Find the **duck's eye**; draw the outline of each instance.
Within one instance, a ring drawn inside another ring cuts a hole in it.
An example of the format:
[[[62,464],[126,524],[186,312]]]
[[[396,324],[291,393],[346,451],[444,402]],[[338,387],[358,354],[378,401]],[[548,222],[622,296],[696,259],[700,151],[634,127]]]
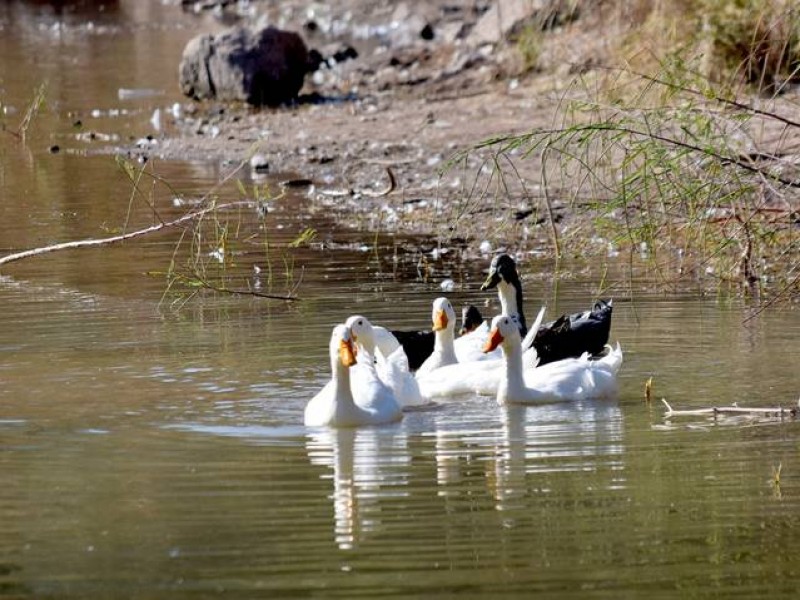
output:
[[[363,321],[361,320],[359,320],[358,323],[358,325],[363,325]]]

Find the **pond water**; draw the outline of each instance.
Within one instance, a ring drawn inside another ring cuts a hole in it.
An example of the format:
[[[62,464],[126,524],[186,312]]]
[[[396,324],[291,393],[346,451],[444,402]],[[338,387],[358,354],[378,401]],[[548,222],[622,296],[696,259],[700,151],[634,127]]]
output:
[[[404,240],[336,222],[334,208],[317,206],[301,193],[274,200],[265,221],[239,213],[230,222],[257,232],[266,227],[273,247],[240,247],[226,269],[235,284],[282,293],[295,289],[297,303],[206,293],[190,299],[164,295],[169,261],[189,255],[176,230],[111,247],[55,253],[6,265],[0,275],[0,598],[323,597],[528,597],[536,591],[559,597],[724,596],[795,598],[800,581],[800,459],[800,423],[775,419],[664,419],[662,406],[643,403],[644,381],[653,376],[655,394],[684,409],[718,405],[789,406],[797,401],[800,313],[771,310],[743,324],[749,309],[740,303],[695,295],[663,296],[635,282],[616,295],[612,336],[626,352],[617,400],[501,409],[492,398],[468,397],[411,412],[397,425],[336,431],[303,428],[303,406],[328,378],[327,342],[332,325],[357,312],[395,327],[425,327],[442,277],[464,283],[452,296],[457,304],[487,300],[477,289],[489,260],[438,260],[429,279],[418,278],[416,254],[403,252]],[[6,128],[15,129],[37,85],[47,82],[46,103],[24,142],[0,131],[0,247],[4,253],[57,242],[108,235],[128,222],[130,228],[153,222],[153,215],[115,160],[78,135],[88,130],[134,139],[152,132],[151,113],[177,101],[174,66],[186,39],[210,24],[161,1],[111,3],[104,13],[53,14],[36,3],[7,2],[0,9],[0,92]],[[528,314],[546,301],[550,314],[586,308],[600,283],[600,273],[557,277],[550,264],[530,259],[523,264]],[[163,162],[151,167],[173,187],[150,186],[152,202],[169,218],[182,213],[172,198],[199,198],[227,175],[230,165]],[[317,230],[316,242],[293,249],[286,245],[308,226]],[[239,192],[232,181],[218,191],[223,200],[236,200]],[[120,98],[119,88],[150,91]]]

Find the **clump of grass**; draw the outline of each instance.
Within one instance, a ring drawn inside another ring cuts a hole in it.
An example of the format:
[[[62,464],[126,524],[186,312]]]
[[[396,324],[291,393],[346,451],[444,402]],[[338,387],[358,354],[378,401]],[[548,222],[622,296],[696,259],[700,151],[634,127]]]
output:
[[[35,91],[33,97],[26,110],[17,132],[18,137],[25,141],[30,125],[45,101],[46,89],[46,84],[41,84]]]
[[[761,89],[772,92],[780,90],[787,81],[797,80],[800,63],[800,13],[796,3],[783,0],[701,0],[699,4],[704,18],[704,34],[708,36],[711,50],[727,69],[739,74],[749,83],[757,85]]]
[[[24,142],[26,141],[28,131],[36,116],[44,104],[46,99],[46,84],[40,84],[34,91],[33,97],[26,108],[25,112],[16,130],[9,129],[4,119],[5,113],[5,106],[1,98],[0,100],[0,132],[5,132]]]
[[[535,70],[537,67],[542,48],[543,34],[542,36],[541,28],[532,24],[526,24],[514,37],[514,43],[521,60],[521,64],[520,68],[522,73],[526,73]]]
[[[777,466],[772,466],[772,476],[770,481],[775,497],[779,499],[782,497],[781,483],[782,463],[783,462],[779,462]]]
[[[787,297],[800,292],[800,268],[792,258],[800,248],[800,176],[783,157],[782,141],[800,133],[800,124],[773,110],[737,100],[698,75],[698,70],[675,55],[661,65],[661,71],[652,76],[623,71],[605,73],[608,80],[598,94],[596,86],[586,86],[575,100],[564,104],[560,126],[490,140],[473,148],[492,151],[495,164],[533,162],[540,173],[545,211],[552,229],[552,247],[557,256],[566,247],[581,247],[572,240],[603,237],[614,247],[627,248],[642,255],[664,285],[687,280],[743,292],[761,298],[767,289],[775,296]],[[557,195],[575,211],[591,216],[584,225],[573,224],[568,233],[571,243],[564,243],[565,230],[556,227],[550,199]],[[763,140],[765,130],[778,132],[774,141]]]
[[[656,3],[645,0],[617,3],[618,22],[626,22],[627,29],[616,48],[615,53],[620,62],[639,70],[645,70],[662,61],[666,56],[679,52],[687,59],[698,59],[700,72],[706,78],[735,87],[737,83],[746,83],[763,92],[772,93],[781,91],[787,82],[797,81],[800,67],[800,11],[792,0],[666,0]]]
[[[167,226],[182,225],[180,235],[175,245],[170,263],[166,270],[148,274],[167,279],[162,301],[169,299],[172,308],[179,308],[203,291],[285,300],[296,300],[295,293],[302,280],[302,271],[297,278],[290,250],[309,244],[317,233],[311,229],[302,230],[294,240],[274,247],[269,238],[268,216],[270,212],[269,204],[283,194],[274,195],[268,185],[247,187],[235,176],[239,169],[235,169],[214,188],[199,199],[188,200],[166,180],[156,173],[151,160],[140,166],[118,156],[117,163],[132,185],[132,189],[123,231],[128,228],[134,203],[146,204],[155,222]],[[186,205],[190,208],[184,216],[167,223],[161,215],[171,209],[157,206],[157,192],[160,187],[172,198],[173,207]],[[285,292],[274,291],[279,283],[272,275],[276,249],[282,262],[285,279]],[[239,200],[226,199],[232,186],[222,187],[234,180]],[[142,186],[143,177],[152,182],[150,186]]]

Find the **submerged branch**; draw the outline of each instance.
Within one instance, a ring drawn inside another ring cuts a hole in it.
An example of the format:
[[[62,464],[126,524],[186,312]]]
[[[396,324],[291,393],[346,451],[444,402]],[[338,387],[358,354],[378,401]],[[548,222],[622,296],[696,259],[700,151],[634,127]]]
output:
[[[772,417],[786,417],[797,418],[800,406],[800,402],[797,407],[789,408],[778,407],[774,408],[754,408],[740,407],[735,404],[730,406],[683,410],[674,409],[663,397],[661,400],[666,408],[665,417],[680,416],[716,416],[722,414],[747,414],[760,415]]]
[[[210,290],[215,292],[233,295],[250,296],[269,299],[289,301],[294,301],[298,299],[294,294],[298,286],[294,286],[287,295],[282,295],[266,293],[251,289],[241,289],[215,285],[206,279],[194,276],[188,276],[176,273],[172,273],[174,279],[190,286]]]

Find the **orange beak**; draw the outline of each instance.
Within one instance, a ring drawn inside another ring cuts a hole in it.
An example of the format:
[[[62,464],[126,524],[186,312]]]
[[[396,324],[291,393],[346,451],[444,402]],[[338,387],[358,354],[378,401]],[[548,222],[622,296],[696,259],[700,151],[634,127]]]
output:
[[[447,327],[448,323],[448,319],[446,314],[444,310],[438,310],[435,315],[433,321],[433,330],[436,331],[443,330]]]
[[[341,340],[339,347],[339,358],[341,363],[346,367],[350,367],[356,364],[356,351],[351,340]]]
[[[504,339],[497,328],[493,328],[490,332],[489,337],[482,349],[484,353],[487,353],[495,350],[498,346]]]

